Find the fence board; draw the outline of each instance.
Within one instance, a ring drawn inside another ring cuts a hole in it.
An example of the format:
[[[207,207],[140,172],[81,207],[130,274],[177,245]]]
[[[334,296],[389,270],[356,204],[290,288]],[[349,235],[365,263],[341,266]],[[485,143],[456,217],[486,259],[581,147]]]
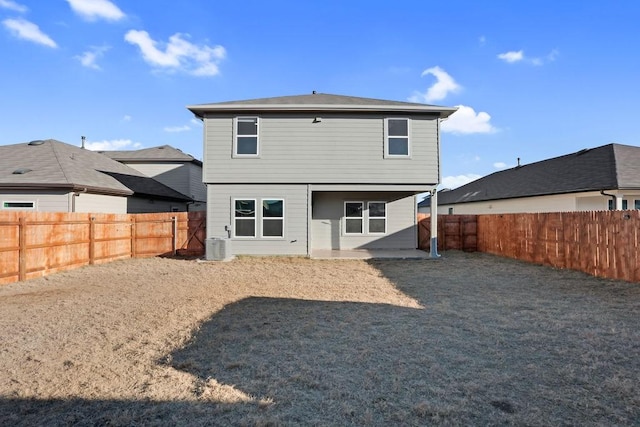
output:
[[[200,212],[179,213],[136,214],[49,213],[34,212],[0,212],[0,285],[41,276],[86,265],[103,263],[124,258],[146,256],[171,255],[182,249],[189,249],[191,255],[201,255],[204,251],[204,224],[205,214]],[[192,233],[193,237],[189,241],[191,216],[197,224]]]
[[[580,212],[478,215],[443,215],[438,217],[438,249],[476,250],[554,267],[579,270],[595,276],[640,282],[640,210],[626,211]],[[419,248],[428,250],[430,245],[430,219],[421,216],[419,224]]]

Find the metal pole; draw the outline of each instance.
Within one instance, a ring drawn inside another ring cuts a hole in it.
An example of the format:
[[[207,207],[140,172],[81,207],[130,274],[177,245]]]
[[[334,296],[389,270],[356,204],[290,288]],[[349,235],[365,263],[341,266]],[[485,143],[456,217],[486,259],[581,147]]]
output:
[[[431,227],[430,233],[431,235],[430,246],[430,258],[435,259],[441,258],[437,251],[438,238],[437,237],[438,224],[437,213],[437,189],[433,189],[431,192],[430,219]]]

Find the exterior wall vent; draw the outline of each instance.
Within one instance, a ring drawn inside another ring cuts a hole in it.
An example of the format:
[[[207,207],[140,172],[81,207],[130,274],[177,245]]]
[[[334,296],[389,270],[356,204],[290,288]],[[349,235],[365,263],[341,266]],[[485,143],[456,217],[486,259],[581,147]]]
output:
[[[27,168],[18,168],[11,173],[14,174],[18,175],[22,174],[25,174],[32,171],[31,169]]]

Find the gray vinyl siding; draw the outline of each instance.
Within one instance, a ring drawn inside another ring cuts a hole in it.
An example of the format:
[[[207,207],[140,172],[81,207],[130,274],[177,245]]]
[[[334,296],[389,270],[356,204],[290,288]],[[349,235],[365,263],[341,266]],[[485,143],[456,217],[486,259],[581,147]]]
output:
[[[342,250],[355,249],[415,249],[417,245],[417,231],[415,217],[416,208],[414,195],[406,193],[378,192],[313,192],[313,207],[311,231],[311,245],[313,250],[322,249]],[[383,235],[344,235],[344,205],[345,201],[360,202],[370,202],[386,202],[387,232]]]
[[[208,185],[207,238],[229,237],[225,227],[233,228],[234,224],[232,201],[239,198],[255,199],[259,205],[261,198],[284,198],[284,238],[232,238],[231,245],[231,250],[234,255],[307,255],[307,185],[262,185],[258,184],[244,185],[222,185]],[[260,218],[257,218],[258,228],[257,235],[260,236]]]
[[[198,202],[206,203],[206,187],[202,180],[202,167],[192,163],[164,162],[157,162],[155,163],[125,163],[129,166],[135,169],[173,189],[193,199]]]
[[[127,213],[127,197],[123,196],[116,196],[82,193],[78,193],[72,202],[76,212],[103,213]]]
[[[28,211],[47,212],[70,212],[71,202],[70,193],[63,191],[31,192],[5,191],[0,196],[0,210],[3,210],[3,202],[7,201],[12,202],[35,202],[35,210],[28,209]],[[16,210],[14,209],[5,209],[8,210]]]
[[[435,184],[439,181],[437,126],[437,119],[415,115],[403,115],[398,117],[410,118],[411,158],[384,159],[384,119],[391,116],[383,114],[298,114],[271,113],[258,115],[260,119],[259,128],[260,154],[258,158],[232,158],[234,116],[210,116],[205,119],[205,167],[204,180],[208,183],[245,183],[258,182],[281,183],[407,184]],[[315,116],[322,118],[320,123],[312,123]]]
[[[174,208],[177,208],[179,212],[183,212],[187,210],[185,202],[159,200],[157,199],[152,200],[147,198],[135,197],[129,197],[127,200],[127,213],[144,213],[167,212],[172,212]]]
[[[204,202],[206,203],[207,197],[207,192],[205,184],[203,182],[203,178],[202,167],[191,163],[186,165],[189,173],[188,177],[189,179],[190,190],[191,192],[187,195],[193,198],[195,201]]]

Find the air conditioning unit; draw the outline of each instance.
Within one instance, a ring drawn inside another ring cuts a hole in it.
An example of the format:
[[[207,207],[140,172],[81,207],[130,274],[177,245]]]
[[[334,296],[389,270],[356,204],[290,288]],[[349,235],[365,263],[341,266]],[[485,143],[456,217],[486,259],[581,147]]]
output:
[[[205,242],[206,250],[205,257],[207,261],[229,261],[233,259],[231,247],[231,241],[227,238],[207,238]]]

